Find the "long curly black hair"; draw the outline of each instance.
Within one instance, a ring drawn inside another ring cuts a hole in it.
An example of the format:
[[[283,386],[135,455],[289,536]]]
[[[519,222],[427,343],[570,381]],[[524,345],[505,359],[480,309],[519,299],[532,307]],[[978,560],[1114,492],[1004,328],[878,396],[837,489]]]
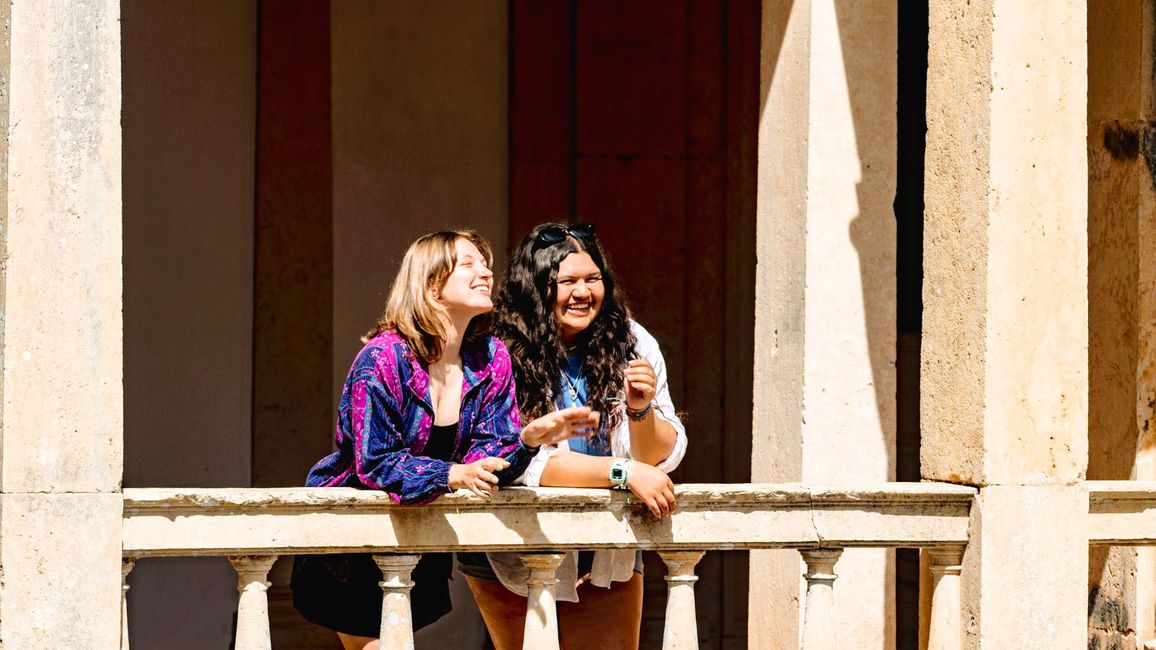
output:
[[[586,252],[601,271],[605,295],[599,312],[590,326],[576,337],[572,350],[582,361],[582,368],[587,384],[587,405],[602,413],[602,431],[614,431],[623,416],[621,404],[624,382],[624,371],[637,343],[629,325],[630,312],[608,262],[593,235],[582,239],[571,236],[552,244],[538,241],[540,232],[548,228],[567,227],[559,223],[543,223],[528,232],[512,254],[505,277],[496,296],[493,317],[493,332],[505,342],[511,354],[519,404],[525,422],[555,410],[554,398],[562,389],[562,374],[569,351],[563,341],[553,311],[557,293],[556,279],[560,262],[572,253]]]

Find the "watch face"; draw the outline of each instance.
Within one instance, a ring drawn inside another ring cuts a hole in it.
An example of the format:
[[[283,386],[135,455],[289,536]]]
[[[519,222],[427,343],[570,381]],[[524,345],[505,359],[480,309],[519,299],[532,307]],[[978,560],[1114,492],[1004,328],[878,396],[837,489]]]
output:
[[[612,481],[623,481],[625,472],[623,468],[619,467],[612,467],[610,476]]]

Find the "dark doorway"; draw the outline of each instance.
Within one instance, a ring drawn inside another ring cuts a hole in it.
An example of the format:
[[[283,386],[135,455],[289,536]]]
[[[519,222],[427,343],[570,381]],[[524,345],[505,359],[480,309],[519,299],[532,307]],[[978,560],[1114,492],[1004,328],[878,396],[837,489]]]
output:
[[[924,175],[924,163],[926,132],[926,79],[928,56],[928,1],[898,2],[898,34],[897,177],[895,207],[897,223],[897,452],[896,478],[899,482],[921,480],[919,457],[920,440],[919,385],[922,316]],[[915,549],[898,549],[896,556],[896,599],[897,649],[914,650],[919,647],[919,551]]]

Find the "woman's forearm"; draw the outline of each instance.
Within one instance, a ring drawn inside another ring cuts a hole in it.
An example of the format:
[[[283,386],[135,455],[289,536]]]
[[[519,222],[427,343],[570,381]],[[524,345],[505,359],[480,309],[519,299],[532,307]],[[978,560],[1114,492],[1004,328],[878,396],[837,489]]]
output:
[[[669,457],[675,446],[677,439],[677,432],[671,424],[660,418],[651,410],[641,421],[630,420],[630,430],[631,456],[637,460],[656,466],[664,460]]]
[[[610,487],[609,472],[613,458],[593,456],[571,451],[560,451],[550,456],[540,479],[540,486],[567,487]]]

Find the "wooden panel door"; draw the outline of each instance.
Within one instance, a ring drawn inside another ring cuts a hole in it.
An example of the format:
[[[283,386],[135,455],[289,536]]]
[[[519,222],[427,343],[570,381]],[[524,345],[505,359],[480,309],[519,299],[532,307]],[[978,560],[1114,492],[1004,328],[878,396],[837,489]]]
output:
[[[512,0],[511,5],[510,183],[511,247],[535,224],[552,219],[594,222],[636,318],[660,341],[668,364],[673,398],[685,417],[691,439],[687,459],[674,477],[681,482],[743,482],[750,477],[751,380],[753,323],[755,143],[758,114],[760,4],[755,0],[636,0],[626,3],[604,0]],[[697,590],[701,641],[706,648],[746,647],[746,554],[708,554],[700,566]],[[661,641],[666,569],[648,553],[643,647],[657,647]]]

